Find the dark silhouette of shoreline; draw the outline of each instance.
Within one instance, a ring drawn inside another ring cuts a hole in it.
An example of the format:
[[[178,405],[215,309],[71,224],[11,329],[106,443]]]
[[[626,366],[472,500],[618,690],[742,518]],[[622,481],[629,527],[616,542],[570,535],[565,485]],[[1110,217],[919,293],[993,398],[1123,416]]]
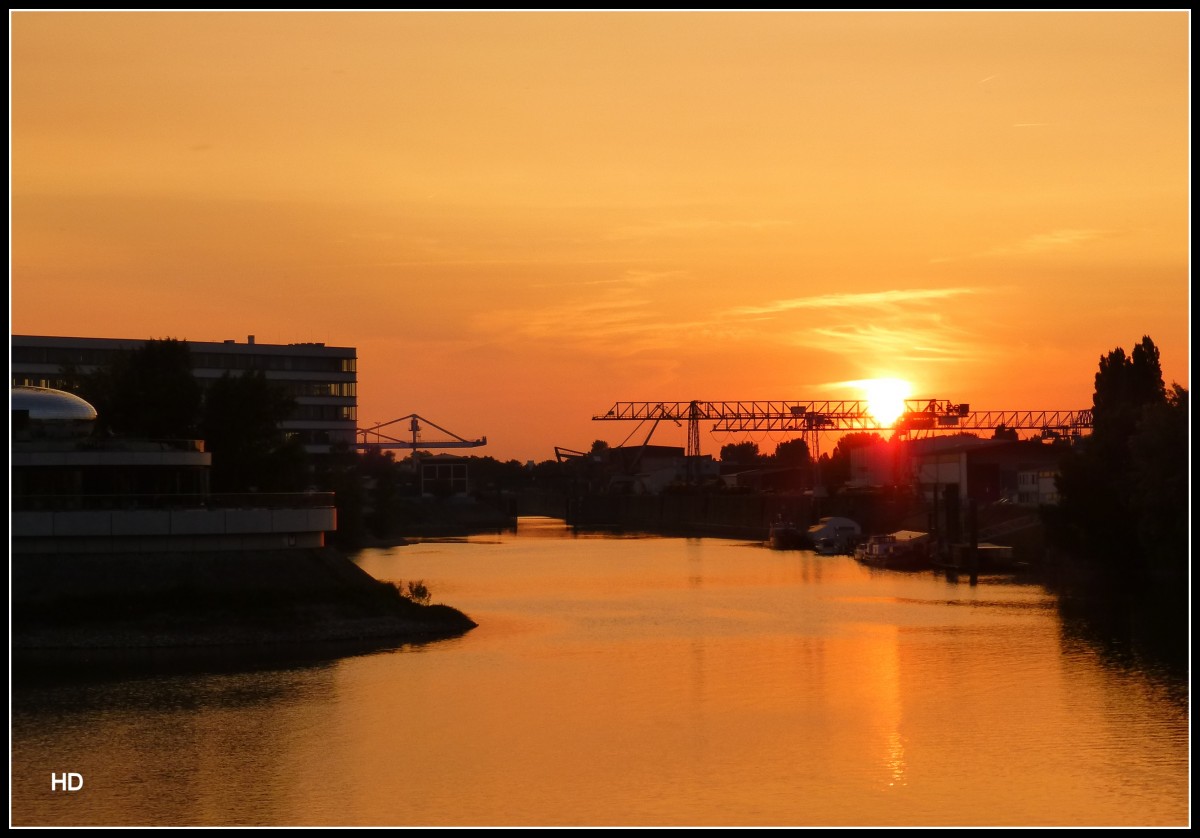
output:
[[[61,554],[24,557],[13,565],[12,646],[14,653],[32,649],[179,648],[213,646],[281,646],[368,640],[415,641],[457,636],[477,625],[465,614],[447,605],[418,603],[406,597],[397,587],[374,579],[341,553],[330,548],[300,550],[78,555]]]

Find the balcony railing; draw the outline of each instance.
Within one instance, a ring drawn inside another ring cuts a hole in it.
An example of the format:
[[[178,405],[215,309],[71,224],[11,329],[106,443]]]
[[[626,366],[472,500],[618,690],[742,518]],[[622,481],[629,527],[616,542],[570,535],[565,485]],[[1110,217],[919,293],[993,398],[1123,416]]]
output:
[[[335,495],[331,492],[306,492],[300,493],[152,494],[62,495],[28,495],[11,497],[11,511],[123,510],[238,509],[287,509],[335,507]]]

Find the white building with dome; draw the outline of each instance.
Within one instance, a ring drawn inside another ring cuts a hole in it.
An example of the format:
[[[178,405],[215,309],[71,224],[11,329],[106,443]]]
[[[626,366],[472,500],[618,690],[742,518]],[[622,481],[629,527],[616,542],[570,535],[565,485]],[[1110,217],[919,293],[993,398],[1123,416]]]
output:
[[[11,390],[11,548],[14,555],[45,553],[116,553],[284,549],[324,546],[326,533],[336,530],[336,515],[332,493],[310,493],[214,495],[207,490],[211,458],[202,440],[160,440],[95,437],[92,432],[98,412],[88,402],[70,393],[50,388],[20,386]]]

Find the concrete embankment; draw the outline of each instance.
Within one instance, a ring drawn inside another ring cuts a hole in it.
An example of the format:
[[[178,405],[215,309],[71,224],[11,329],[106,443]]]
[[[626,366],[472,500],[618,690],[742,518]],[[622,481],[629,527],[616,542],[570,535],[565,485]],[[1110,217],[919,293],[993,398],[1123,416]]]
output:
[[[12,648],[78,648],[200,646],[223,644],[281,644],[370,639],[420,640],[459,635],[476,625],[464,613],[445,605],[423,606],[401,597],[394,586],[374,579],[337,550],[315,549],[250,552],[16,555],[12,557]]]

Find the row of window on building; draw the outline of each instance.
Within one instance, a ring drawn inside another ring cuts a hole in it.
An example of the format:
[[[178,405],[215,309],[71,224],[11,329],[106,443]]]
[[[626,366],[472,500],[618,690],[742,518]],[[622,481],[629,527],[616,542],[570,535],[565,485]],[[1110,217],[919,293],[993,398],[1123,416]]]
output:
[[[193,373],[201,382],[210,382],[227,373],[261,371],[269,381],[280,387],[299,402],[284,426],[285,432],[301,440],[311,454],[327,453],[332,445],[354,445],[356,433],[357,413],[356,349],[352,347],[328,347],[322,343],[260,344],[251,335],[244,344],[229,340],[217,342],[182,341],[189,347]],[[11,385],[74,391],[82,376],[145,344],[145,340],[12,335],[11,340]]]
[[[326,357],[303,354],[276,354],[237,352],[211,352],[193,351],[192,356],[193,367],[199,369],[322,372],[356,373],[356,357]],[[110,364],[125,348],[88,348],[14,345],[11,349],[13,363],[48,365],[70,368],[88,368]]]

